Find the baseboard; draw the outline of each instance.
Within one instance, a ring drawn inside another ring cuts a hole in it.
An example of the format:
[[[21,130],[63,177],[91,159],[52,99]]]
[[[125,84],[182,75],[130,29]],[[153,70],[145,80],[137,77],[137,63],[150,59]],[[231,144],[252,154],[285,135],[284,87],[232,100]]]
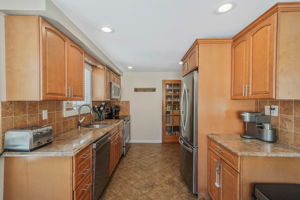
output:
[[[130,143],[162,143],[162,141],[160,140],[130,140]]]

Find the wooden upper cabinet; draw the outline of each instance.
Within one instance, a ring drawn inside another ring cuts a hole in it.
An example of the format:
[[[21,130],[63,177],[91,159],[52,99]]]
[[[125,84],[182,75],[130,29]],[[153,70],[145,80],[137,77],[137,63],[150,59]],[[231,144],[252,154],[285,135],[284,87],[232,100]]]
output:
[[[71,100],[83,100],[84,98],[84,53],[82,49],[72,42],[70,40],[68,47],[68,54],[67,75],[67,85],[68,99]]]
[[[43,20],[42,21],[42,58],[43,62],[42,79],[43,85],[42,83],[43,93],[42,91],[43,96],[42,99],[64,99],[66,96],[66,76],[67,54],[67,38],[58,31],[52,26]]]
[[[182,59],[183,63],[182,68],[182,74],[183,76],[194,70],[198,68],[199,62],[198,57],[199,59],[198,44],[197,39],[192,46],[187,52],[183,58]]]
[[[188,60],[184,60],[182,66],[182,75],[185,76],[183,75],[187,74],[188,70]]]
[[[192,49],[191,49],[190,53],[188,55],[188,70],[189,72],[192,71],[198,67],[198,45],[197,45]]]
[[[276,52],[275,48],[276,30],[276,26],[277,14],[274,14],[256,26],[249,32],[250,58],[249,69],[250,67],[249,98],[273,98],[274,96],[273,90],[274,86],[274,82],[275,60]]]
[[[300,38],[299,40],[300,3],[278,3],[233,38],[232,57],[232,99],[300,99],[300,95],[299,91],[300,87],[300,67]],[[241,77],[245,66],[247,66],[246,74],[247,80]],[[242,78],[244,81],[241,88]]]
[[[236,171],[225,162],[222,159],[221,164],[221,178],[220,176],[221,183],[221,188],[220,186],[221,193],[220,191],[221,196],[220,200],[238,200],[239,198],[239,173]]]
[[[64,35],[54,27],[38,16],[5,16],[6,62],[6,101],[29,101],[52,100],[78,100],[83,98],[83,51],[73,43]],[[72,90],[67,90],[72,86]],[[70,98],[70,93],[74,98]]]
[[[245,93],[246,83],[247,85],[248,79],[247,75],[248,71],[248,44],[247,37],[242,37],[234,42],[232,46],[232,98],[235,99],[246,99],[247,97]]]
[[[105,71],[105,67],[100,65],[96,66],[98,67],[93,67],[92,78],[92,91],[93,101],[102,101],[106,100],[106,94],[105,96],[106,91],[106,87],[105,76],[106,72]]]
[[[112,74],[111,70],[109,70],[106,66],[105,71],[105,91],[106,89],[105,94],[106,100],[110,100],[111,92],[110,93],[111,87],[111,72]]]

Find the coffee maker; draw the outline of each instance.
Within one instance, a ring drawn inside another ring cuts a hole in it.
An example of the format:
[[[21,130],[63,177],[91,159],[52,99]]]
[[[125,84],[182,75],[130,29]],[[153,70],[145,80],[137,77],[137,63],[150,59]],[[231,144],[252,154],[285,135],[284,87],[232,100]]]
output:
[[[110,110],[109,115],[108,113],[108,118],[111,119],[118,119],[121,117],[119,116],[120,110],[120,106],[119,105],[115,105],[111,107]]]
[[[276,142],[277,140],[276,130],[271,127],[271,117],[266,115],[262,115],[262,113],[258,112],[243,112],[241,115],[243,122],[245,122],[245,133],[241,136],[242,138],[251,139],[258,139],[267,142]]]

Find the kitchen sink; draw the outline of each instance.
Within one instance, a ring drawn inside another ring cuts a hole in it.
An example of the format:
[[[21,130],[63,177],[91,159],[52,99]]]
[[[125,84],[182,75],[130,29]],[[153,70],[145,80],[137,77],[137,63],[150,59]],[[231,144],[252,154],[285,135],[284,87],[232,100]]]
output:
[[[87,128],[104,128],[109,126],[112,124],[90,124],[83,127]]]

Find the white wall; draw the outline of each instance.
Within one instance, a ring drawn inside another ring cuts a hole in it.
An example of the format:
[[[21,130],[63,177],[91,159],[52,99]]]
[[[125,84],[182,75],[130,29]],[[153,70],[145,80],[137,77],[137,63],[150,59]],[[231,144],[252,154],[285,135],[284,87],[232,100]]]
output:
[[[131,127],[131,142],[135,143],[135,142],[158,143],[162,142],[162,80],[181,80],[181,74],[176,72],[124,72],[122,78],[122,100],[126,100],[130,101]],[[156,88],[156,92],[134,92],[134,88],[144,88],[146,87]]]

